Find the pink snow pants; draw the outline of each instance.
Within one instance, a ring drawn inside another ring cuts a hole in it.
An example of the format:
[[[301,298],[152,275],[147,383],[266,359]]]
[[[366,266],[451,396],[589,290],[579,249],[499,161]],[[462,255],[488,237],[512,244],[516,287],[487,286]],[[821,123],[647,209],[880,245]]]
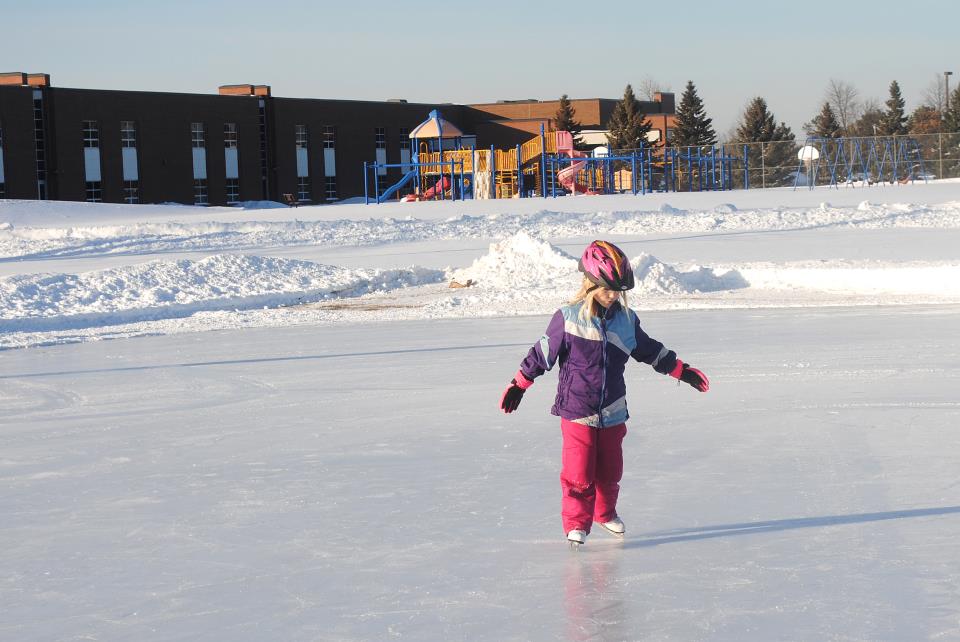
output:
[[[624,423],[600,429],[561,419],[561,428],[563,437],[562,466],[560,477],[562,492],[562,521],[565,534],[576,528],[590,533],[592,522],[607,522],[617,517],[616,506],[623,469],[622,442],[626,433],[626,427]]]

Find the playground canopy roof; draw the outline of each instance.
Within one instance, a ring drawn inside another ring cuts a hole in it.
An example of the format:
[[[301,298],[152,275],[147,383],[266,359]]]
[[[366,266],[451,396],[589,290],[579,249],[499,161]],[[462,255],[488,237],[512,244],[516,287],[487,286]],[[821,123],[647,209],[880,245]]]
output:
[[[436,138],[455,138],[462,137],[463,133],[460,129],[443,118],[438,110],[434,110],[430,112],[428,119],[421,123],[410,132],[409,138],[413,139]]]

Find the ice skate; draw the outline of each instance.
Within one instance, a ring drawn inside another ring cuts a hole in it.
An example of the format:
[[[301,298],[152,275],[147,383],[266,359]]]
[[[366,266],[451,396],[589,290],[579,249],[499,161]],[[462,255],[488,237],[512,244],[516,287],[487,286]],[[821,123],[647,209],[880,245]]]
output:
[[[567,539],[571,550],[577,550],[585,543],[587,535],[586,531],[579,529],[573,529],[567,533]]]
[[[625,536],[625,526],[623,522],[619,517],[617,517],[607,522],[601,522],[600,526],[609,533],[617,537],[621,538]]]

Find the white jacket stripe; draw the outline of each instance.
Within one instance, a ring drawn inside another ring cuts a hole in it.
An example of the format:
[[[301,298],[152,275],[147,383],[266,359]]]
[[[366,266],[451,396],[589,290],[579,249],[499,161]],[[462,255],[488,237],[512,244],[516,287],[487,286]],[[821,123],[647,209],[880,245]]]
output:
[[[621,423],[626,420],[626,397],[624,396],[614,401],[608,405],[602,410],[605,426],[614,425]],[[571,420],[576,423],[593,427],[599,426],[599,415],[595,414],[590,416]]]
[[[598,327],[584,325],[571,320],[565,320],[565,332],[571,335],[589,340],[598,341],[602,341],[602,335]],[[623,341],[618,333],[611,331],[607,331],[607,342],[622,350],[625,354],[630,355],[632,351]]]

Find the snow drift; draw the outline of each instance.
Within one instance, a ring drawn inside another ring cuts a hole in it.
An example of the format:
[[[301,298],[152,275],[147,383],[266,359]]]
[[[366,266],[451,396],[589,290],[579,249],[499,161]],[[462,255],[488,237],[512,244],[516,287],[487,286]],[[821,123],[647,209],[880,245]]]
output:
[[[503,292],[522,291],[522,296],[530,296],[530,290],[553,293],[560,291],[569,295],[578,288],[582,277],[578,272],[577,259],[547,242],[535,238],[525,232],[519,232],[490,246],[488,253],[474,261],[470,267],[453,272],[453,278],[461,282],[472,280],[480,290],[494,290]],[[719,276],[710,268],[700,267],[688,272],[683,272],[648,254],[641,254],[631,260],[637,283],[635,289],[629,293],[633,296],[654,296],[664,294],[685,294],[748,287],[748,283],[734,269]]]
[[[154,261],[142,264],[78,274],[29,274],[0,279],[0,331],[31,331],[187,316],[199,311],[234,310],[295,304],[332,297],[351,297],[373,292],[437,282],[444,277],[441,271],[415,267],[404,270],[377,270],[351,269],[299,260],[241,255],[214,255],[200,260]]]

